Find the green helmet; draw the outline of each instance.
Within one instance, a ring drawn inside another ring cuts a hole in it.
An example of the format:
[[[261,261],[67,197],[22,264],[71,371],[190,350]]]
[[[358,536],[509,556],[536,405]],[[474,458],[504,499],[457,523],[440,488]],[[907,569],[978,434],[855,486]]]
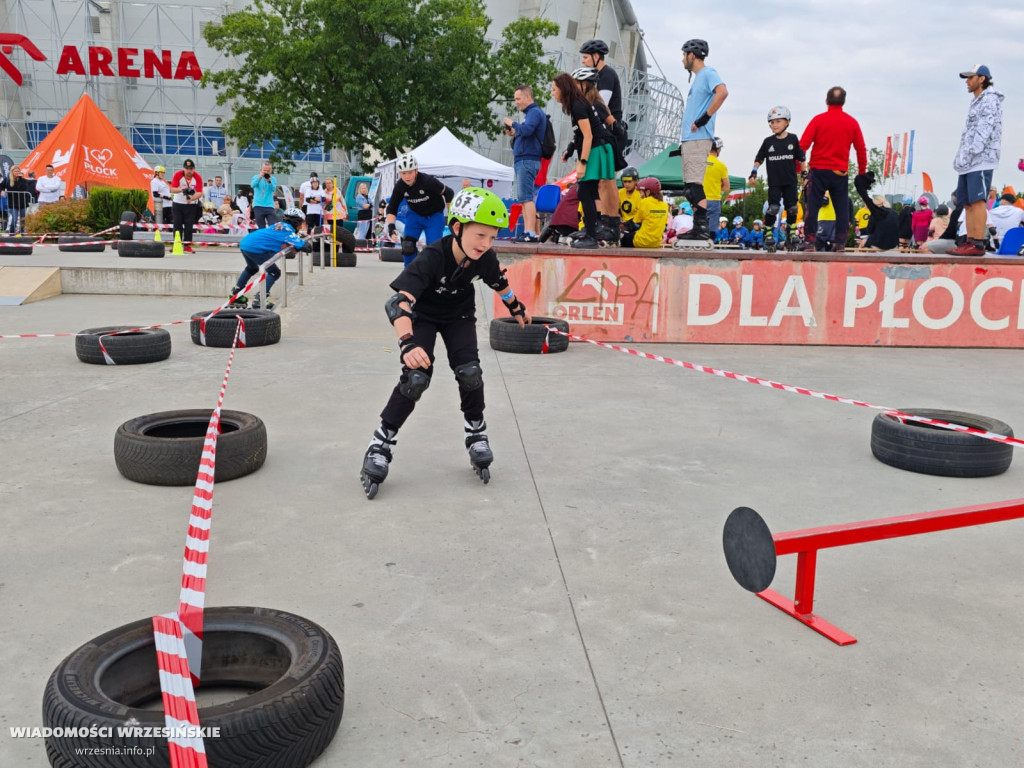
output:
[[[455,196],[449,208],[449,227],[454,220],[463,223],[478,223],[499,228],[507,228],[509,221],[509,216],[505,205],[502,200],[490,191],[477,187],[468,187],[460,190]]]

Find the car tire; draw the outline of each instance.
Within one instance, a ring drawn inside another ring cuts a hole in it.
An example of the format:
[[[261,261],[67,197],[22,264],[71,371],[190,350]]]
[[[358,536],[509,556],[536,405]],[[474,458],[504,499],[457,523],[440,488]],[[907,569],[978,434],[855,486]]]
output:
[[[221,768],[305,768],[321,755],[336,734],[343,716],[345,691],[343,661],[338,645],[327,631],[307,619],[281,610],[247,607],[214,607],[204,610],[202,672],[198,703],[199,724],[205,729],[219,728],[219,736],[203,739],[209,765]],[[43,697],[43,722],[49,728],[76,729],[78,736],[46,737],[45,748],[51,765],[63,768],[147,768],[170,765],[167,738],[117,734],[128,724],[145,730],[167,726],[162,706],[143,706],[161,698],[152,619],[146,618],[104,633],[74,651],[57,666],[47,682]],[[250,688],[248,696],[204,707],[204,690]],[[110,727],[113,737],[84,735]],[[119,756],[113,760],[103,749],[120,748]]]
[[[116,365],[141,364],[166,360],[171,354],[171,337],[168,331],[162,328],[149,328],[133,330],[139,326],[113,326],[84,329],[75,336],[75,349],[78,359],[85,363],[103,365],[107,364],[100,346],[100,337],[103,336],[103,346]],[[119,331],[132,331],[115,335],[108,335]]]
[[[387,247],[381,247],[379,250],[379,260],[386,262],[394,262],[400,263],[404,262],[401,248]]]
[[[281,320],[279,315],[272,311],[260,309],[238,309],[230,308],[222,310],[207,321],[205,330],[206,344],[203,346],[200,332],[202,319],[210,314],[209,311],[196,313],[191,316],[190,333],[193,343],[202,346],[222,348],[230,348],[234,340],[238,317],[244,320],[246,347],[265,346],[275,344],[281,339]]]
[[[117,246],[118,255],[122,257],[141,258],[163,258],[165,255],[165,248],[163,242],[147,241],[135,241],[131,239],[120,239]]]
[[[195,484],[202,454],[205,437],[212,411],[204,409],[184,409],[148,414],[134,418],[120,425],[115,433],[114,448],[115,463],[119,472],[128,479],[142,484],[164,486],[189,486]],[[215,481],[220,482],[232,480],[256,472],[265,462],[268,447],[266,427],[260,418],[246,412],[223,410],[221,414],[221,432],[218,438],[215,468]]]
[[[489,339],[491,348],[497,351],[527,354],[539,354],[543,352],[544,343],[547,338],[548,353],[562,352],[568,349],[569,343],[568,337],[559,334],[549,333],[544,326],[548,325],[565,333],[569,333],[569,324],[561,319],[542,317],[531,317],[531,323],[521,328],[513,317],[494,318],[490,325]]]
[[[0,236],[0,255],[12,255],[25,256],[32,255],[33,251],[33,244],[34,240],[30,237],[21,237],[4,234]]]
[[[911,421],[903,422],[893,416],[883,413],[876,416],[872,424],[871,443],[872,454],[880,461],[894,467],[914,472],[949,477],[983,477],[1001,474],[1009,468],[1013,456],[1014,446],[973,435]],[[936,419],[1012,437],[1014,432],[1009,425],[997,419],[958,411],[910,408],[901,410],[905,413]]]
[[[98,237],[90,235],[67,235],[58,237],[58,250],[61,252],[103,252],[105,249],[105,243],[101,242],[95,242]],[[90,245],[76,245],[76,243],[90,242]]]

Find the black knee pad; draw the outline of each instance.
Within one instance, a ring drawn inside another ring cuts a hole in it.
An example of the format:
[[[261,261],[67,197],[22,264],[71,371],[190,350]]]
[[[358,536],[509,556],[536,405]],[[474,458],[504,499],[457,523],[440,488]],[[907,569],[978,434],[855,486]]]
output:
[[[798,206],[793,206],[786,209],[787,217],[787,227],[795,228],[798,222]]]
[[[770,204],[766,212],[765,219],[765,225],[769,227],[774,224],[781,208],[778,204]]]
[[[410,255],[415,255],[417,252],[417,240],[409,237],[403,237],[401,241],[401,249],[403,256]]]
[[[703,200],[706,199],[703,184],[691,183],[684,186],[684,195],[694,208]]]
[[[399,385],[399,390],[402,395],[415,402],[419,400],[423,392],[429,387],[430,381],[430,376],[422,370],[414,369],[403,375]]]
[[[258,267],[248,264],[246,264],[244,270],[247,275],[252,276],[257,274],[259,270]]]
[[[266,272],[269,276],[273,277],[274,280],[278,280],[281,276],[281,271],[279,267],[275,264],[267,268]]]
[[[468,391],[472,391],[478,389],[483,386],[482,371],[479,361],[474,361],[457,366],[454,370],[456,378],[461,389]]]

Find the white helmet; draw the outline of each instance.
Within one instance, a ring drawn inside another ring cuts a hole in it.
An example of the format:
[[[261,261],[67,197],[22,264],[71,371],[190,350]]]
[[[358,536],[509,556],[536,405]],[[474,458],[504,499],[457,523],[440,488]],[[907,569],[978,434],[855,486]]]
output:
[[[738,215],[733,218],[733,224],[734,226],[741,225],[744,221],[743,217]]]
[[[727,217],[723,216],[720,216],[719,223],[728,223],[728,221]]]
[[[398,157],[397,162],[397,171],[400,173],[410,171],[418,170],[418,162],[415,156],[411,152]]]
[[[769,111],[767,119],[769,122],[776,119],[784,119],[791,122],[791,114],[789,109],[785,106],[775,106]]]
[[[581,67],[573,71],[571,75],[572,79],[581,82],[597,82],[599,78],[599,74],[597,68],[587,67]]]
[[[301,223],[305,221],[305,217],[301,209],[293,206],[286,209],[282,214],[282,220],[287,223],[291,224],[294,227],[298,227]]]

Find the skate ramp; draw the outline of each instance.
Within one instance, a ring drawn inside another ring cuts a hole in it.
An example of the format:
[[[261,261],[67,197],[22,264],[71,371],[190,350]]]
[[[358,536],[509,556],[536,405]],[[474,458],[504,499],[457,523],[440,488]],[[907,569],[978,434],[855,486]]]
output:
[[[34,267],[0,266],[0,305],[13,306],[30,303],[62,294],[60,271],[59,267]]]

